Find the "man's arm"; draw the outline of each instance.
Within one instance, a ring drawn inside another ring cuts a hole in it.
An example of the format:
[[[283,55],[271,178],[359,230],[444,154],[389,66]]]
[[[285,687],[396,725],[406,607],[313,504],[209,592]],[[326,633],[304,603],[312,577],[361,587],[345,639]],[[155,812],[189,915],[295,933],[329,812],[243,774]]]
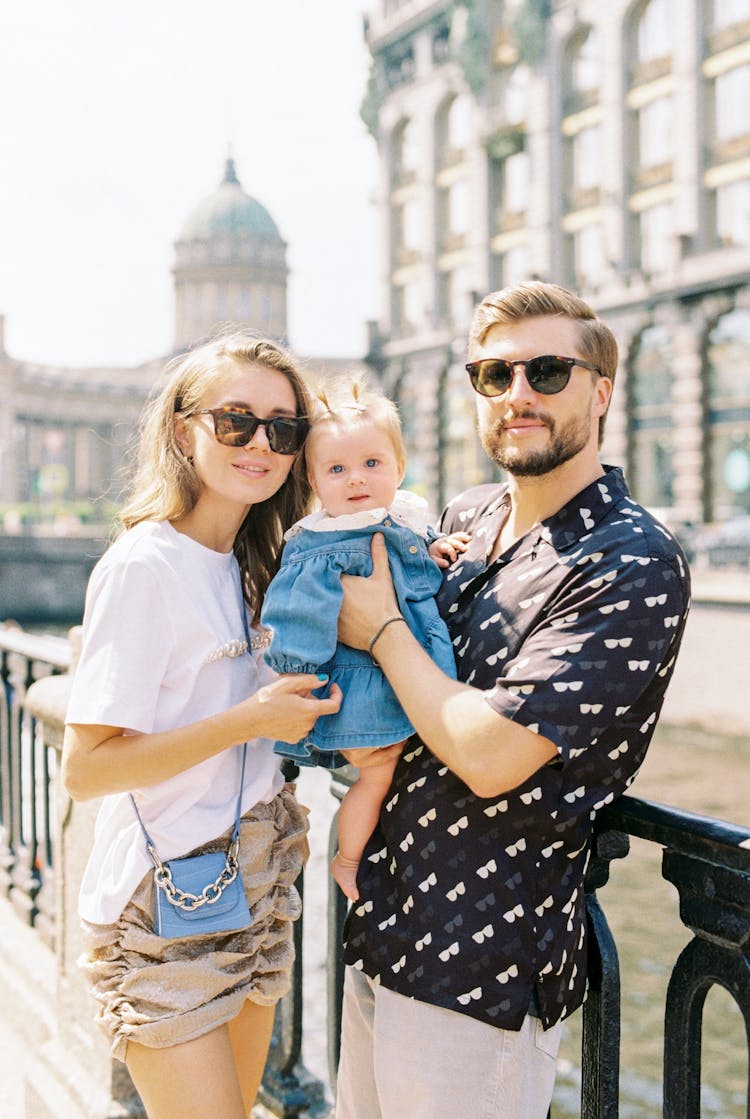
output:
[[[434,663],[403,622],[387,625],[375,642],[372,653],[387,677],[413,726],[432,752],[480,797],[496,796],[521,784],[558,753],[552,741],[495,712],[486,701],[482,691],[449,678]],[[367,579],[343,576],[344,600],[339,620],[339,635],[344,644],[366,650],[385,621],[400,614],[390,574],[386,549],[382,535],[373,536],[373,575]]]

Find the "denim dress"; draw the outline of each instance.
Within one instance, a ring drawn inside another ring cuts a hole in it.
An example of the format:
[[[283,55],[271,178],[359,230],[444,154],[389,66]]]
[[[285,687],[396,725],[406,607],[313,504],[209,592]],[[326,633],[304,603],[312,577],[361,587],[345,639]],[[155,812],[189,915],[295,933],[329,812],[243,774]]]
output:
[[[301,520],[288,531],[280,568],[266,595],[260,621],[272,631],[272,640],[264,658],[278,674],[328,673],[329,683],[315,694],[326,695],[331,682],[340,685],[343,697],[339,712],[319,717],[306,739],[295,744],[276,742],[275,751],[301,765],[317,765],[332,769],[346,763],[337,751],[344,749],[382,747],[407,738],[415,732],[386,678],[370,654],[338,643],[337,626],[342,599],[341,574],[368,576],[372,573],[371,544],[373,534],[380,533],[385,537],[393,580],[401,612],[415,637],[435,662],[451,679],[456,677],[454,655],[447,628],[438,612],[434,598],[442,582],[441,570],[428,554],[428,542],[435,538],[426,521],[426,502],[407,491],[399,491],[391,507],[334,518],[318,512]]]

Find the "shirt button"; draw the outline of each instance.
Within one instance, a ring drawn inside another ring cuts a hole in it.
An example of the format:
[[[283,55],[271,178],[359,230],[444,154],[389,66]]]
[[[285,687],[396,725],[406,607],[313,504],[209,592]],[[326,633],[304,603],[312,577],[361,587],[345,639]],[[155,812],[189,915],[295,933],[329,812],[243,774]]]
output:
[[[383,523],[386,527],[391,527],[392,522],[390,520],[386,519],[385,519]]]
[[[412,544],[409,548],[409,552],[412,554],[416,554],[418,551],[418,547]]]

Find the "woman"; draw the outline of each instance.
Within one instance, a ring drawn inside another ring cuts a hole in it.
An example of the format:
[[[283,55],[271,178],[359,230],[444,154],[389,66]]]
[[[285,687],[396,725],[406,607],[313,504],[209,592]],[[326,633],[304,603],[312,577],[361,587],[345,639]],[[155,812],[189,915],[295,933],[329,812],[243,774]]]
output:
[[[323,701],[310,694],[322,681],[308,674],[277,679],[263,666],[258,621],[264,594],[277,565],[283,533],[308,508],[309,484],[291,467],[307,433],[308,394],[292,358],[275,343],[237,332],[212,341],[185,356],[147,410],[141,433],[139,464],[129,501],[120,515],[125,530],[95,567],[87,592],[82,653],[72,688],[63,749],[63,781],[75,800],[104,796],[79,904],[88,946],[83,962],[115,1055],[126,1063],[151,1119],[245,1118],[254,1102],[266,1058],[276,1001],[287,991],[293,955],[291,928],[300,906],[293,883],[304,859],[306,817],[284,783],[272,740],[297,741],[308,733],[318,715],[338,710],[339,688]],[[144,829],[159,861],[227,849],[236,815],[241,811],[239,869],[250,909],[249,928],[169,939],[154,931],[154,898],[170,909],[156,884]]]

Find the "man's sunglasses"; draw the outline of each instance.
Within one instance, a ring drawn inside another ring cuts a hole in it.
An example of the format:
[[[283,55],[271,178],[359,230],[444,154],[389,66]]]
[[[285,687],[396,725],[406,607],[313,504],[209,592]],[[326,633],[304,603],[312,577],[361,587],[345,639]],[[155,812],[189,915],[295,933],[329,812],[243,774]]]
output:
[[[534,392],[543,395],[553,395],[563,390],[568,383],[574,366],[578,366],[601,375],[601,370],[581,359],[551,355],[544,355],[525,360],[508,361],[503,359],[489,358],[468,363],[465,367],[469,375],[473,389],[483,396],[492,397],[501,395],[509,389],[516,367],[523,366],[528,385]]]
[[[284,416],[262,419],[242,408],[222,407],[211,409],[201,409],[187,414],[186,417],[205,414],[212,415],[215,437],[221,445],[236,447],[244,447],[253,439],[259,427],[263,426],[271,451],[284,455],[294,455],[301,449],[309,429],[309,421],[305,416],[288,417]]]

